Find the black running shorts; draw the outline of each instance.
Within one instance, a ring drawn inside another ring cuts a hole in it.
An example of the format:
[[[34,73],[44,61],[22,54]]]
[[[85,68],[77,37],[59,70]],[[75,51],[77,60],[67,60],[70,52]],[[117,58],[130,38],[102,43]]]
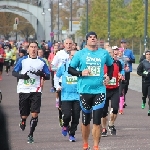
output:
[[[119,108],[119,98],[120,100],[119,93],[119,86],[118,88],[112,89],[106,89],[106,97],[105,108],[104,106],[105,111],[108,111],[109,104],[109,100],[111,100],[111,108],[113,108],[113,110],[118,110]]]
[[[39,92],[33,92],[29,93],[19,93],[19,105],[20,115],[23,116],[29,116],[30,112],[33,113],[40,113],[41,101],[41,93]]]

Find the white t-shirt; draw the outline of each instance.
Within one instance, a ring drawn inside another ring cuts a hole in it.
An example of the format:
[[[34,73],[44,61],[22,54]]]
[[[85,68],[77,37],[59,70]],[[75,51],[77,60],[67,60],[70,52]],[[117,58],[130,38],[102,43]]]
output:
[[[68,53],[64,50],[61,50],[57,52],[53,59],[52,63],[51,64],[56,67],[59,68],[62,64],[67,62],[69,58],[69,54],[66,54]],[[62,82],[62,79],[60,78],[59,82]]]
[[[14,69],[15,72],[20,72],[20,74],[25,74],[27,71],[27,75],[31,78],[27,80],[21,79],[20,78],[17,86],[17,93],[24,93],[37,92],[41,92],[41,80],[40,76],[36,76],[33,72],[37,72],[38,70],[42,71],[46,74],[50,74],[49,68],[48,67],[45,61],[42,59],[38,57],[34,59],[33,59],[28,56],[24,56],[22,59],[21,57],[15,66]]]

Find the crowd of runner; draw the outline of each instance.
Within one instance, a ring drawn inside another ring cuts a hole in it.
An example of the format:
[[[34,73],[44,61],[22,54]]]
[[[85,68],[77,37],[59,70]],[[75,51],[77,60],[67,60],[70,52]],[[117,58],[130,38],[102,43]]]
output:
[[[106,137],[109,131],[110,135],[116,135],[117,129],[115,126],[115,122],[118,114],[124,114],[124,109],[127,105],[126,94],[127,94],[130,78],[130,74],[132,71],[132,63],[135,63],[135,58],[132,51],[127,46],[127,41],[123,39],[118,46],[110,46],[110,42],[98,45],[97,34],[94,32],[88,32],[85,39],[80,47],[69,38],[65,39],[63,43],[57,42],[54,43],[42,41],[41,43],[33,42],[23,42],[11,43],[8,41],[4,41],[0,43],[0,80],[2,80],[3,65],[7,75],[9,75],[9,71],[12,70],[12,75],[16,77],[18,82],[17,89],[17,93],[19,93],[19,107],[21,119],[19,125],[22,131],[24,131],[26,127],[26,120],[31,112],[30,131],[27,140],[28,143],[34,143],[33,134],[38,122],[38,115],[40,112],[42,92],[45,80],[51,80],[51,85],[50,92],[54,92],[56,99],[56,108],[58,109],[59,123],[63,136],[69,136],[69,142],[75,142],[76,140],[75,133],[79,124],[80,112],[82,112],[82,124],[81,128],[83,144],[83,150],[90,150],[89,142],[90,126],[91,119],[93,123],[92,133],[93,137],[93,150],[100,150],[99,145],[101,137]],[[138,75],[142,76],[143,81],[142,88],[143,93],[142,102],[142,109],[145,109],[146,97],[150,98],[149,80],[150,74],[148,70],[150,58],[150,51],[146,51],[145,54],[146,58],[139,65],[137,71]],[[150,115],[150,106],[149,108],[148,115]]]

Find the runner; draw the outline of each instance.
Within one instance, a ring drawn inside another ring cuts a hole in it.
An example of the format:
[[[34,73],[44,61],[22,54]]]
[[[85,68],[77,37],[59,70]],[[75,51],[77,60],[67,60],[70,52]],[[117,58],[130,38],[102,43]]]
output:
[[[38,49],[38,57],[42,58],[46,63],[49,68],[49,65],[48,60],[44,57],[44,53],[42,49]],[[44,82],[44,78],[41,78],[41,88],[43,92]],[[37,42],[37,44],[38,44],[38,43]]]
[[[149,64],[150,60],[150,50],[147,50],[145,53],[146,59],[145,59],[141,62],[137,68],[137,74],[140,76],[142,76],[142,95],[143,93],[142,100],[142,104],[141,106],[143,110],[145,108],[146,100],[147,96],[149,100],[148,101],[149,110],[148,111],[148,116],[150,116],[150,62]]]
[[[78,76],[78,91],[80,94],[80,100],[82,111],[82,130],[83,146],[83,150],[88,150],[89,145],[88,142],[90,131],[90,122],[91,118],[90,116],[93,108],[93,131],[92,129],[93,139],[94,143],[93,150],[99,150],[98,146],[100,142],[100,134],[101,128],[100,126],[101,122],[100,118],[102,117],[103,109],[105,103],[106,95],[106,88],[104,85],[108,84],[108,83],[112,76],[113,68],[113,64],[112,66],[113,61],[111,57],[107,51],[103,49],[99,48],[97,50],[97,36],[95,32],[89,32],[86,36],[87,43],[87,47],[76,53],[72,59],[70,65],[68,73],[74,76]],[[108,65],[108,70],[106,78],[104,80],[104,64]],[[79,71],[76,70],[78,67]]]
[[[46,64],[42,59],[37,56],[37,52],[38,46],[36,42],[31,42],[28,49],[29,55],[25,56],[18,61],[13,70],[12,75],[18,78],[19,78],[19,80],[17,88],[17,93],[19,93],[19,108],[20,112],[21,120],[19,125],[21,130],[24,131],[26,126],[26,120],[30,113],[31,112],[32,117],[30,121],[30,134],[29,132],[27,143],[34,143],[33,136],[33,132],[34,132],[38,122],[38,114],[40,113],[41,101],[41,87],[40,82],[41,78],[44,78],[44,80],[49,80],[50,78],[50,72],[47,65]]]
[[[2,80],[2,74],[3,70],[4,60],[6,55],[4,49],[3,50],[1,43],[0,45],[0,80]]]
[[[116,50],[114,52],[111,47],[106,49],[108,50],[108,51],[113,58],[114,60],[113,65],[114,67],[113,76],[108,85],[106,85],[106,100],[103,112],[102,125],[103,129],[102,132],[102,136],[107,136],[107,128],[106,130],[107,122],[107,118],[106,118],[108,114],[109,100],[111,100],[111,106],[110,119],[108,127],[109,130],[111,135],[116,135],[116,130],[114,125],[115,119],[116,121],[119,105],[119,80],[118,76],[122,70],[122,66],[120,61],[117,58],[117,47],[112,47]],[[107,68],[105,64],[104,71],[106,75],[107,72]]]
[[[5,67],[6,65],[6,72],[8,76],[9,74],[8,73],[10,70],[11,63],[12,53],[9,47],[5,47],[6,49],[5,50],[6,56],[4,62]]]
[[[132,72],[132,63],[135,63],[135,56],[134,56],[132,51],[131,50],[127,48],[127,41],[123,39],[121,41],[121,48],[123,48],[123,54],[127,62],[127,67],[130,69],[126,70],[125,71],[125,76],[126,82],[124,92],[125,95],[123,96],[126,96],[128,89],[130,77],[130,72]],[[127,105],[126,102],[124,104],[124,109]],[[125,97],[124,101],[126,101],[126,99]]]
[[[68,52],[72,49],[72,45],[73,41],[71,39],[67,38],[66,40],[65,38],[64,45],[64,49],[57,52],[57,54],[55,55],[53,60],[51,64],[52,64],[52,67],[56,67],[59,68],[62,64],[67,62],[69,57],[69,56]],[[59,96],[59,110],[58,108],[59,112],[59,124],[62,128],[62,119],[61,104],[61,91],[58,92]],[[62,82],[60,78],[60,84],[61,86],[61,82]]]
[[[77,92],[77,78],[76,76],[72,76],[69,74],[68,73],[68,69],[70,62],[70,61],[75,53],[78,51],[76,50],[71,50],[70,52],[69,59],[70,59],[66,64],[62,64],[62,65],[58,70],[54,79],[55,85],[57,91],[61,90],[61,97],[62,105],[61,107],[63,116],[63,120],[62,135],[66,137],[69,132],[69,141],[74,142],[76,141],[75,134],[76,129],[77,131],[77,127],[79,123],[80,113],[80,106],[79,99],[80,97],[78,93]],[[60,87],[59,83],[59,78],[62,77],[62,83]],[[69,123],[71,120],[71,125],[68,129]]]
[[[51,76],[52,86],[50,90],[51,92],[55,92],[54,85],[54,74],[57,68],[58,67],[53,67],[52,64],[51,64],[54,58],[54,57],[58,51],[58,46],[57,45],[53,47],[53,51],[49,54],[48,61],[50,66]]]

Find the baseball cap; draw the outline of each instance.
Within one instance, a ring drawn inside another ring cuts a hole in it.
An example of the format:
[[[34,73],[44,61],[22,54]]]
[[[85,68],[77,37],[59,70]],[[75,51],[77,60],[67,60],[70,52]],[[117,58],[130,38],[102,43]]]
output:
[[[112,49],[114,50],[118,50],[120,49],[116,46],[112,46]]]
[[[123,39],[122,38],[121,43],[126,43],[126,41],[127,40]]]
[[[91,31],[87,33],[86,36],[86,41],[90,35],[95,35],[97,39],[97,34],[95,32]]]

